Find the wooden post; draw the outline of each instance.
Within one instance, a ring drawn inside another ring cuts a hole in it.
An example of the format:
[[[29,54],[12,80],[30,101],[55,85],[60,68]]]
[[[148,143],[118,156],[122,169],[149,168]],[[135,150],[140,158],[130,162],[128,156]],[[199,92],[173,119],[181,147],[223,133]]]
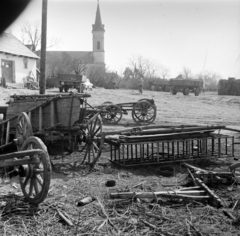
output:
[[[41,45],[41,51],[40,68],[40,94],[45,94],[46,86],[45,72],[46,54],[46,47],[47,29],[47,1],[49,0],[42,0],[42,28]]]
[[[42,114],[42,107],[39,107],[39,131],[43,130],[42,129],[42,117],[43,119]]]
[[[8,144],[9,140],[10,126],[10,121],[8,121],[7,124],[6,137],[5,145],[6,144]]]

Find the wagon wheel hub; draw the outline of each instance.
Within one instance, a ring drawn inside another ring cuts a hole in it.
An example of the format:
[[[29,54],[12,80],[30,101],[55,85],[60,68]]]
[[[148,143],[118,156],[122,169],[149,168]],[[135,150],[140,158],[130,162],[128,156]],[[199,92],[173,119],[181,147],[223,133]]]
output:
[[[23,165],[19,166],[19,167],[17,171],[17,174],[21,177],[30,177],[30,178],[32,177],[34,173],[34,169],[32,165]]]
[[[116,116],[115,112],[111,112],[110,115],[112,119]]]

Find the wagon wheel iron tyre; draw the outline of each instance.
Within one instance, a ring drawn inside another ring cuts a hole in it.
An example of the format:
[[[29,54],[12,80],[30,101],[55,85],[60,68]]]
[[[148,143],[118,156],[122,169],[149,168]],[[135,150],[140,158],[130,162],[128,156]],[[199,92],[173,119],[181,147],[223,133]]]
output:
[[[23,112],[18,116],[16,124],[16,139],[18,140],[17,143],[17,149],[20,150],[22,145],[23,145],[24,141],[28,139],[29,137],[33,136],[33,132],[32,127],[29,116],[24,112]]]
[[[117,124],[122,118],[122,113],[123,113],[121,108],[118,105],[112,104],[110,105],[109,105],[105,107],[103,112],[101,112],[101,116],[104,123],[107,124]]]
[[[200,89],[198,88],[196,88],[195,92],[195,96],[199,96],[200,92]]]
[[[102,105],[109,105],[114,103],[110,101],[109,101],[107,101],[101,104]]]
[[[138,124],[148,124],[153,123],[156,117],[156,106],[147,101],[141,101],[139,102],[138,102],[133,106],[132,115],[133,120]]]
[[[20,185],[25,198],[29,202],[33,204],[38,204],[44,201],[47,196],[50,184],[50,180],[51,168],[50,159],[45,145],[42,140],[36,137],[29,137],[24,143],[21,149],[21,151],[25,150],[40,149],[44,151],[44,153],[33,155],[39,159],[39,163],[34,164],[30,164],[24,165],[19,167],[20,173]]]
[[[190,92],[189,88],[187,86],[185,89],[184,87],[183,94],[187,96],[188,96]]]
[[[82,164],[86,162],[86,160],[88,164],[93,165],[96,163],[99,158],[101,154],[104,141],[104,140],[99,137],[102,133],[102,120],[100,115],[99,114],[95,114],[90,120],[86,121],[86,129],[84,129],[84,132],[82,142],[82,146],[80,151],[81,151],[83,155],[83,159]]]

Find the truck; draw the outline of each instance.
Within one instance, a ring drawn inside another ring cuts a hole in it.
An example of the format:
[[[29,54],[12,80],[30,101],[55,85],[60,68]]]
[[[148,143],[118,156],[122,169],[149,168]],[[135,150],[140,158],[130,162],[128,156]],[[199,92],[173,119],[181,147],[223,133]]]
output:
[[[57,81],[58,79],[59,92],[68,92],[69,88],[73,88],[77,89],[78,92],[82,91],[81,90],[82,79],[82,75],[76,74],[58,74]]]
[[[172,94],[175,95],[179,92],[182,92],[184,96],[185,95],[189,95],[190,92],[192,92],[196,95],[194,96],[199,96],[203,88],[203,80],[189,79],[180,79],[176,78],[174,79],[170,79],[169,84],[171,91]]]

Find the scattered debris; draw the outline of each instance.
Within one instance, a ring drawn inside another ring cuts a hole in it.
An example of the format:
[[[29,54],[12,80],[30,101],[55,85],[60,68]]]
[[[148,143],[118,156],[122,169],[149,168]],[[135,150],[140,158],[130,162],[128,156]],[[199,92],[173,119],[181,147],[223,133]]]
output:
[[[116,181],[114,180],[107,180],[105,184],[107,187],[114,187],[116,185]]]
[[[87,196],[89,197],[86,197],[82,199],[75,204],[78,206],[83,206],[92,202],[96,200],[96,198],[91,196]]]

